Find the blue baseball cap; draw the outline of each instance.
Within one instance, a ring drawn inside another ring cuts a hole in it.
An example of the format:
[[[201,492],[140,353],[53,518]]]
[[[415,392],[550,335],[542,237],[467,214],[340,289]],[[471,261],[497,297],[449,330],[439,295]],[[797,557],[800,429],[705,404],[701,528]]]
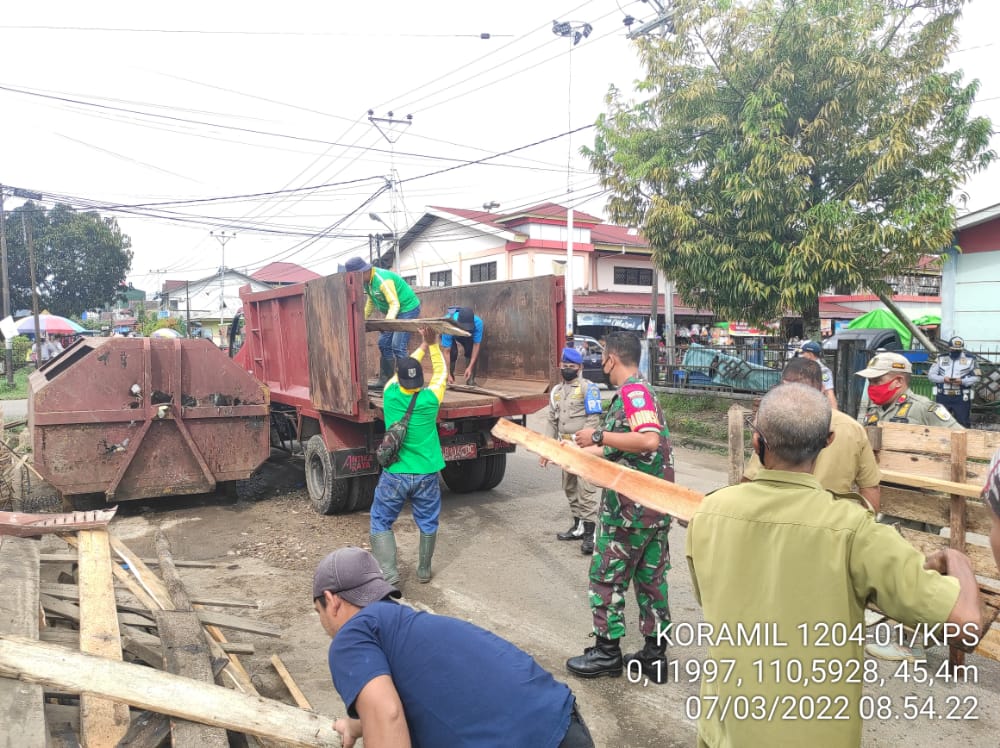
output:
[[[351,257],[344,265],[345,270],[349,272],[362,271],[370,269],[372,266],[361,257]]]
[[[800,348],[800,352],[808,352],[818,356],[822,356],[822,348],[817,342],[810,340],[802,344]]]
[[[567,347],[563,349],[561,356],[561,361],[564,363],[568,363],[582,366],[583,360],[581,353],[575,349]]]

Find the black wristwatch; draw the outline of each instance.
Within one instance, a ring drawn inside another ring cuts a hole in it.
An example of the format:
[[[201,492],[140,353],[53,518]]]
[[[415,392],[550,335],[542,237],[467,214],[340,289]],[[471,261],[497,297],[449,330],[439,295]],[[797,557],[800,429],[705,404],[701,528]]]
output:
[[[602,429],[595,429],[592,434],[592,440],[594,444],[599,446],[603,444],[604,432]]]

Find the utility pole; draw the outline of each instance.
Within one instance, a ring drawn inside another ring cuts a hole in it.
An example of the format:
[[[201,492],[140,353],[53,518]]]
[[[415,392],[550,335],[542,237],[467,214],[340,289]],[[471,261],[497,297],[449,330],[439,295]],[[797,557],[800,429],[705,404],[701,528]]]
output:
[[[8,272],[8,260],[6,236],[6,222],[4,208],[4,196],[3,185],[0,185],[0,259],[2,259],[2,271],[3,318],[11,316],[10,291]],[[9,336],[5,336],[5,365],[6,379],[8,388],[14,388],[13,354],[12,340]]]
[[[225,246],[227,242],[235,238],[236,234],[232,233],[227,234],[225,231],[218,232],[210,231],[210,235],[214,236],[220,243],[222,250],[222,263],[220,267],[220,310],[219,327],[220,343],[224,340],[223,335],[223,331],[225,304]]]
[[[632,24],[638,22],[631,15],[627,15],[622,23],[628,28],[627,38],[632,39],[649,34],[654,31],[659,30],[661,35],[674,32],[673,19],[674,12],[672,8],[668,8],[666,3],[659,0],[643,0],[656,10],[657,15],[652,21],[641,23],[636,29],[632,29]]]
[[[29,258],[29,269],[32,294],[32,310],[34,318],[34,325],[36,353],[36,369],[42,364],[42,350],[36,272],[36,263],[34,251],[32,230],[25,218],[25,211],[21,210],[22,228]]]
[[[190,297],[189,288],[190,282],[188,279],[185,286],[186,300],[185,334],[185,337],[189,338],[191,337],[190,318]]]
[[[407,127],[411,126],[413,118],[412,114],[407,114],[405,119],[396,119],[393,112],[389,111],[386,117],[374,117],[374,110],[368,109],[368,120],[390,145],[390,175],[387,181],[390,187],[390,199],[391,225],[386,227],[390,229],[395,240],[399,235],[396,215],[397,209],[397,200],[396,191],[399,180],[394,163],[394,147]],[[394,245],[393,270],[398,271],[399,267],[399,247]]]
[[[552,32],[557,36],[572,40],[568,57],[569,64],[567,103],[568,131],[572,132],[572,111],[571,107],[572,77],[572,49],[583,39],[589,37],[593,27],[588,23],[571,21],[565,22],[553,21]],[[574,240],[574,211],[571,205],[567,210],[567,243],[566,247],[567,263],[567,275],[565,287],[566,297],[566,341],[572,341],[575,326],[574,321],[574,273],[573,262]],[[569,135],[567,163],[567,197],[572,195],[571,173],[572,151],[572,136]]]

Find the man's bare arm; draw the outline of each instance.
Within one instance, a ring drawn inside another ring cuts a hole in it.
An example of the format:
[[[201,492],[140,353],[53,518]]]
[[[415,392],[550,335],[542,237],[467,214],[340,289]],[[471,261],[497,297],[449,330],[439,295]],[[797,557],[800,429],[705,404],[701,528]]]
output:
[[[361,691],[355,703],[355,707],[360,717],[363,741],[366,748],[410,748],[411,744],[408,727],[401,702],[391,677],[387,675],[380,675],[368,682]]]

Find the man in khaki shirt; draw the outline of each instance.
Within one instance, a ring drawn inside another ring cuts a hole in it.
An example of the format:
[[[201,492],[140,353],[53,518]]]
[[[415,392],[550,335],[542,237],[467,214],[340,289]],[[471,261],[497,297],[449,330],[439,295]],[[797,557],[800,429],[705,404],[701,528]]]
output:
[[[877,512],[879,507],[881,475],[870,443],[863,427],[852,418],[838,410],[833,410],[830,427],[834,435],[832,443],[821,451],[817,458],[813,474],[822,487],[834,493],[843,494],[857,490]],[[788,361],[782,374],[782,383],[798,382],[812,387],[822,393],[823,387],[821,368],[815,361],[804,358],[796,358]],[[753,455],[748,462],[743,477],[744,482],[752,480],[761,467],[757,456]]]
[[[872,513],[851,498],[839,498],[822,488],[812,473],[817,457],[829,442],[830,407],[822,393],[798,383],[780,385],[764,396],[757,414],[752,443],[764,466],[751,483],[734,485],[707,495],[689,523],[686,552],[696,598],[702,606],[710,661],[726,664],[724,677],[704,677],[698,702],[686,706],[689,715],[697,709],[699,745],[712,747],[777,746],[860,746],[863,720],[862,678],[839,678],[828,668],[835,659],[841,672],[864,667],[864,608],[875,599],[882,610],[906,625],[954,623],[953,640],[974,646],[983,632],[977,582],[967,557],[951,548],[926,558],[891,527],[877,523]],[[785,679],[797,667],[817,677]],[[830,631],[839,631],[836,643],[829,638]]]

